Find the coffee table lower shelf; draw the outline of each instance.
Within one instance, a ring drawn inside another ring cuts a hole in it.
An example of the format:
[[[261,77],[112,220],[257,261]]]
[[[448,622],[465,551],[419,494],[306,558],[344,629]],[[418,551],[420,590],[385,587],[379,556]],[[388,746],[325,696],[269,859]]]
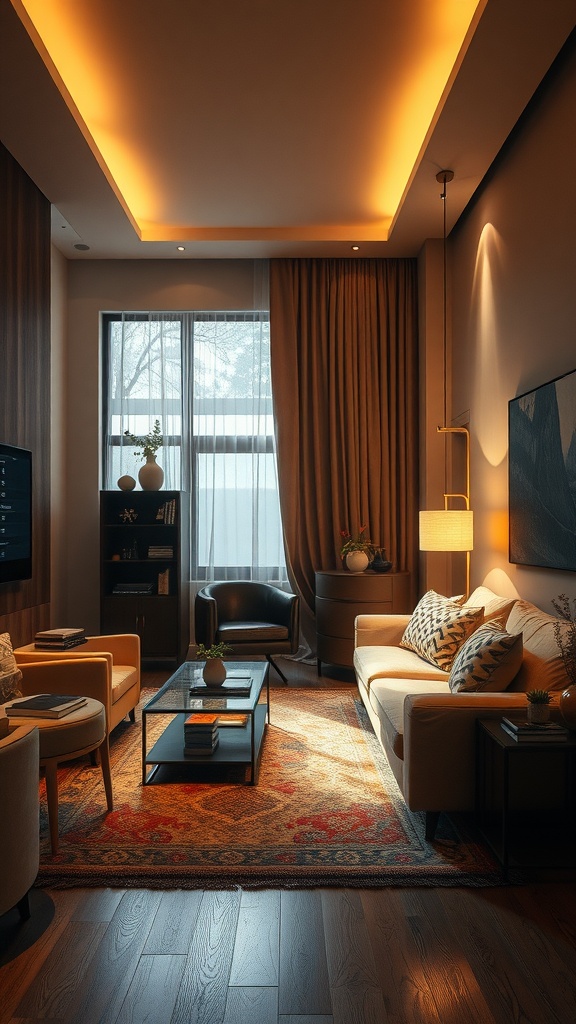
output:
[[[245,726],[222,726],[219,730],[219,743],[212,755],[187,756],[183,754],[184,740],[184,723],[188,714],[180,713],[175,715],[149,752],[143,751],[142,780],[143,785],[149,784],[161,766],[182,766],[186,768],[197,766],[238,766],[243,765],[250,770],[246,781],[250,784],[257,784],[263,741],[267,726],[267,704],[258,704],[253,713],[254,737],[253,749],[251,740],[252,726],[250,715]],[[148,766],[152,766],[151,771],[147,771]]]

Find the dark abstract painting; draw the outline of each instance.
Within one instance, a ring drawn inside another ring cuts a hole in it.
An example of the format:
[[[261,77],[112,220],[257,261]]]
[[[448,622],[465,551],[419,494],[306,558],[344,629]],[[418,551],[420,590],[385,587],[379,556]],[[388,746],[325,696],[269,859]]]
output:
[[[576,567],[576,370],[509,401],[509,556],[512,563],[575,571]]]

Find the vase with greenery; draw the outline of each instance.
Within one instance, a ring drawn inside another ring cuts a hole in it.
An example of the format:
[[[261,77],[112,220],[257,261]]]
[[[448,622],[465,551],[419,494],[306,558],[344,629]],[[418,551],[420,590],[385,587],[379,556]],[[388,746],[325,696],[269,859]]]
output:
[[[537,724],[542,724],[548,721],[550,717],[550,710],[549,706],[552,698],[550,692],[540,689],[535,689],[527,691],[528,709],[528,721]]]
[[[196,656],[197,660],[204,660],[203,678],[207,686],[218,686],[222,684],[226,678],[226,667],[223,660],[224,656],[232,650],[231,646],[223,642],[219,642],[207,647],[202,643],[197,645]]]
[[[375,549],[366,534],[367,526],[361,526],[357,535],[358,536],[354,536],[346,529],[341,530],[340,534],[343,542],[341,548],[340,555],[349,570],[354,573],[363,572],[367,567]]]
[[[576,598],[571,601],[565,594],[561,594],[556,600],[552,599],[552,604],[559,617],[554,624],[554,636],[559,649],[569,683],[560,696],[560,711],[566,725],[572,730],[576,730]]]
[[[133,453],[137,457],[145,456],[146,462],[139,470],[138,478],[143,490],[160,490],[164,480],[164,473],[161,467],[156,463],[156,453],[163,444],[163,436],[159,419],[156,419],[152,431],[143,436],[136,436],[128,430],[124,430],[124,436],[138,449]]]

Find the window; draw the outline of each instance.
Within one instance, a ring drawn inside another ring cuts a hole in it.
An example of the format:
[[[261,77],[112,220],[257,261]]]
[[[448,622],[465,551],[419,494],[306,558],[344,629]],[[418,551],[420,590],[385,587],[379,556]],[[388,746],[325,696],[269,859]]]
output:
[[[109,314],[103,320],[105,363],[105,405],[104,486],[114,488],[118,477],[128,472],[135,477],[140,463],[123,434],[126,429],[137,436],[148,433],[159,418],[165,441],[157,457],[165,472],[165,488],[190,490],[193,527],[191,541],[191,578],[200,581],[210,579],[257,579],[285,583],[286,577],[278,496],[271,387],[269,322],[268,313],[193,312],[173,314]]]

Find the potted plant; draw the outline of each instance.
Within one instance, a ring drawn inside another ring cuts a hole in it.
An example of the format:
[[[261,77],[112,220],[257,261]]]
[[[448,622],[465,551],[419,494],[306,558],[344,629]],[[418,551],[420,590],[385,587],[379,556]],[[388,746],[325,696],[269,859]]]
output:
[[[566,726],[572,730],[576,730],[576,599],[571,600],[564,594],[560,594],[557,600],[552,599],[552,604],[560,618],[554,622],[554,636],[559,648],[567,677],[570,681],[568,686],[562,693],[560,697],[560,710]]]
[[[539,689],[535,689],[527,691],[528,709],[527,717],[529,722],[537,724],[542,724],[548,722],[550,715],[550,710],[549,705],[551,701],[551,694],[547,691]]]
[[[197,645],[196,655],[196,659],[205,661],[203,672],[203,678],[207,685],[221,685],[226,678],[226,667],[223,661],[224,655],[232,650],[231,646],[223,642],[219,642],[207,647],[202,643]]]
[[[343,541],[340,554],[350,572],[355,573],[361,573],[366,569],[373,554],[374,549],[372,543],[366,536],[367,526],[361,526],[357,536],[353,537],[347,529],[340,530]]]
[[[164,480],[164,473],[162,469],[156,462],[156,451],[163,446],[163,436],[159,419],[155,419],[153,430],[146,435],[142,436],[133,435],[129,430],[124,430],[124,435],[138,450],[133,453],[137,457],[144,456],[147,462],[139,469],[138,478],[143,490],[160,490]]]

